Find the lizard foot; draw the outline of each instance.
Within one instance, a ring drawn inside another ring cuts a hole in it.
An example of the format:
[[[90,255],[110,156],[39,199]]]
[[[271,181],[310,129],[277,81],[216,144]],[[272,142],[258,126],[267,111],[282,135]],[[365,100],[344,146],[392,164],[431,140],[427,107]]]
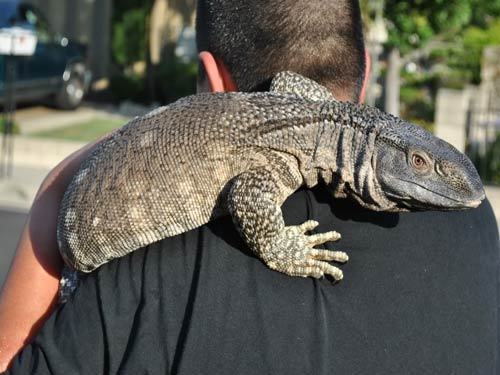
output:
[[[292,276],[321,278],[325,275],[330,275],[336,280],[340,280],[344,277],[342,271],[338,268],[328,263],[329,261],[344,262],[348,261],[348,256],[345,252],[315,249],[314,246],[330,241],[336,241],[340,239],[340,234],[334,231],[310,235],[306,235],[305,233],[317,227],[319,223],[313,220],[309,220],[300,225],[285,227],[279,236],[277,242],[273,248],[263,256],[264,261],[270,268]]]

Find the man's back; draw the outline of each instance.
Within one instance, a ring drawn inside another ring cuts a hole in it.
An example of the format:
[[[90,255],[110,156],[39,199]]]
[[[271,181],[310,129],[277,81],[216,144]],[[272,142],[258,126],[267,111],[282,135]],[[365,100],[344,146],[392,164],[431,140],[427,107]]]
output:
[[[311,191],[303,190],[293,195],[284,205],[286,224],[296,224],[308,219],[320,220],[318,231],[334,229],[343,233],[343,240],[328,247],[348,251],[351,259],[343,268],[346,279],[334,285],[328,279],[292,278],[270,270],[247,249],[228,217],[183,235],[162,241],[103,267],[88,277],[70,302],[49,321],[30,349],[25,349],[13,367],[12,373],[90,373],[261,374],[497,374],[499,370],[498,281],[499,260],[498,233],[488,201],[475,210],[449,213],[429,212],[398,214],[369,212],[349,201],[330,201],[330,194],[321,187]]]

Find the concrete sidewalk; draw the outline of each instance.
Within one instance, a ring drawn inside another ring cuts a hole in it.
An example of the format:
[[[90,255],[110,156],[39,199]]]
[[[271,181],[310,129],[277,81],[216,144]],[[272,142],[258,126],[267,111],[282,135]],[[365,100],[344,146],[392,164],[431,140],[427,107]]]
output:
[[[81,148],[86,143],[32,137],[28,136],[35,132],[60,128],[89,121],[93,119],[110,117],[122,120],[124,125],[130,118],[120,114],[117,107],[85,103],[74,111],[65,111],[43,106],[31,106],[19,109],[15,114],[15,121],[19,125],[22,136],[13,136],[13,175],[7,178],[0,176],[0,208],[15,209],[27,212],[41,183],[50,170],[71,153]]]
[[[19,109],[15,114],[15,121],[20,125],[21,134],[26,135],[36,132],[56,129],[73,125],[79,123],[90,121],[96,118],[113,118],[122,120],[124,124],[131,118],[119,114],[118,109],[110,106],[104,106],[98,107],[85,104],[75,110],[71,111],[65,111],[43,106],[35,106]]]
[[[13,165],[12,176],[6,177],[5,176],[0,179],[0,208],[12,208],[23,211],[27,211],[31,205],[38,189],[41,183],[50,170],[66,157],[83,146],[85,143],[16,136],[13,139]]]

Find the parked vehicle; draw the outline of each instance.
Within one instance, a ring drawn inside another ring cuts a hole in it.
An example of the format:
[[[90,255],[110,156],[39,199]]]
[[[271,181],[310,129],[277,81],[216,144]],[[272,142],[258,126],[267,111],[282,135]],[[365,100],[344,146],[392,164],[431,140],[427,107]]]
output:
[[[16,101],[31,101],[50,98],[56,106],[65,109],[74,109],[80,105],[89,86],[91,78],[91,73],[86,62],[86,46],[82,44],[71,41],[67,38],[53,32],[44,16],[35,6],[19,0],[0,0],[0,28],[6,28],[15,26],[27,29],[35,33],[38,40],[34,55],[27,57],[15,57],[16,76],[14,85],[14,89]],[[0,104],[4,104],[6,100],[6,58],[13,58],[0,55]]]

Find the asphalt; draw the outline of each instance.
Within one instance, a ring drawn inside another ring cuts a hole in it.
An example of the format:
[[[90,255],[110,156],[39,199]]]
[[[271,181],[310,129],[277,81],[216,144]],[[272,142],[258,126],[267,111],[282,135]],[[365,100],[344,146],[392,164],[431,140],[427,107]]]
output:
[[[13,209],[1,209],[0,214],[0,285],[3,284],[3,280],[4,280],[10,265],[18,240],[26,219],[26,212]]]
[[[41,107],[22,109],[15,118],[20,125],[23,136],[15,136],[13,140],[13,151],[12,176],[0,178],[0,285],[2,283],[23,226],[26,216],[41,183],[50,170],[68,155],[82,147],[84,143],[29,137],[29,133],[35,130],[41,130],[34,128],[39,124],[40,128],[47,129],[52,125],[56,127],[73,124],[98,116],[116,116],[115,112],[107,108],[102,109],[84,107],[74,112],[63,112]],[[500,227],[500,187],[487,186],[486,191],[494,209]],[[0,141],[0,152],[2,143]]]

